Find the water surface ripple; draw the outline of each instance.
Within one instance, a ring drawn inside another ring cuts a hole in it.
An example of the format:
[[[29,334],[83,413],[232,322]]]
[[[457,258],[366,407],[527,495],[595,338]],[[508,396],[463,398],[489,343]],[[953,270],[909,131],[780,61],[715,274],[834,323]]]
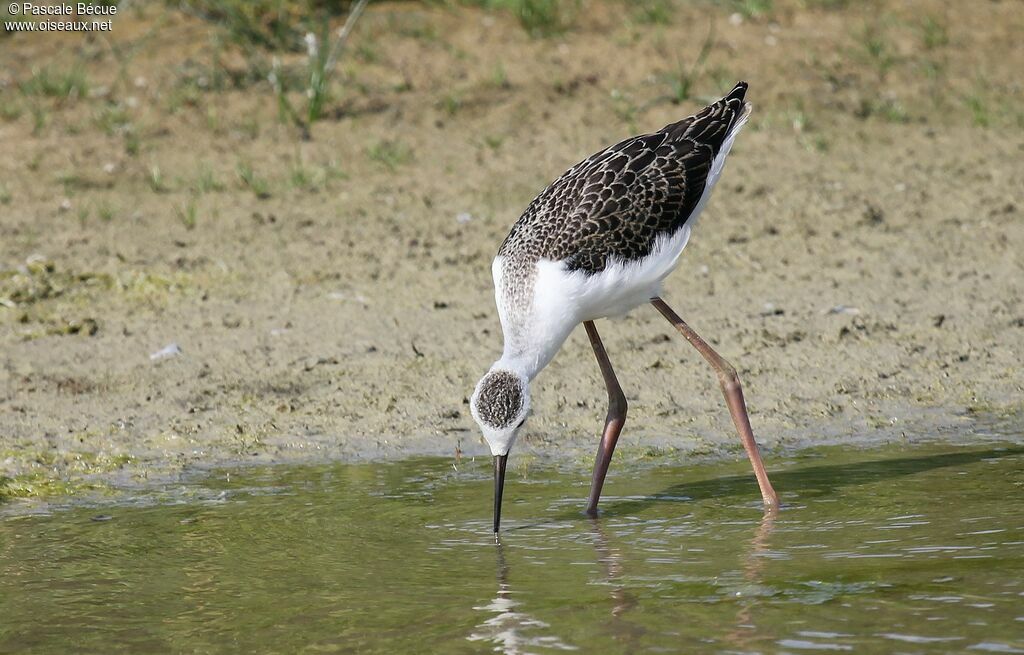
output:
[[[43,515],[7,514],[0,522],[0,652],[271,652],[734,653],[1024,653],[1024,449],[1018,446],[980,445],[862,451],[820,450],[771,462],[772,477],[786,507],[776,516],[762,516],[753,479],[742,462],[700,466],[631,465],[612,470],[599,519],[582,516],[587,476],[558,470],[512,470],[507,481],[503,541],[495,546],[490,531],[490,462],[431,461],[225,471],[184,489],[158,491],[111,505],[62,508]]]

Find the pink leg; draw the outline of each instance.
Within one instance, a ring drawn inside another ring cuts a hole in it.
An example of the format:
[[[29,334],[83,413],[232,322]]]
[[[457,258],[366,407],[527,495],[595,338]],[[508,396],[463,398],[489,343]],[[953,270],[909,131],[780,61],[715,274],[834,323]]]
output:
[[[607,388],[609,403],[605,426],[595,461],[591,488],[586,513],[595,517],[601,492],[615,446],[626,419],[627,402],[616,377],[593,321],[585,321],[584,325],[599,364]]]
[[[779,506],[778,497],[770,482],[753,435],[746,408],[739,378],[734,367],[714,350],[691,328],[658,296],[651,300],[652,305],[673,325],[713,368],[716,372],[731,415],[755,474],[766,508],[775,511]]]

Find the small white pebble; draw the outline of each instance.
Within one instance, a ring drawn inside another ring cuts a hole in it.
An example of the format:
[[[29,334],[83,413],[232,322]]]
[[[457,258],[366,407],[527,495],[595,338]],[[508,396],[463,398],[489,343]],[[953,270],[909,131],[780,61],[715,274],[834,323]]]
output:
[[[471,214],[467,212],[461,212],[456,215],[456,222],[460,224],[465,224],[471,221],[473,218]]]
[[[70,199],[64,198],[60,203],[59,207],[59,211],[64,212],[69,211],[72,207]]]
[[[182,354],[182,351],[176,343],[171,343],[163,348],[150,354],[149,357],[152,361],[156,361],[176,356]]]
[[[729,16],[729,23],[734,26],[740,26],[744,21],[743,16],[739,12],[735,12]]]
[[[329,292],[326,297],[331,300],[342,301],[353,301],[364,305],[368,305],[368,301],[366,297],[358,293],[353,294],[338,291],[334,292]]]
[[[847,306],[839,304],[841,305],[836,305],[828,309],[822,311],[823,314],[844,314],[855,315],[860,313],[859,309],[855,307]]]

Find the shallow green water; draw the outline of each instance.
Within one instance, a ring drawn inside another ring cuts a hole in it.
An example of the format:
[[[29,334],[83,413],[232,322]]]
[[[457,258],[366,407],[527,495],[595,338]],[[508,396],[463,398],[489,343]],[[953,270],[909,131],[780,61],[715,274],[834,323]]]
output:
[[[490,533],[490,463],[431,460],[390,464],[234,471],[164,494],[143,495],[127,505],[64,509],[44,515],[0,518],[0,652],[254,652],[462,653],[477,652],[792,652],[835,651],[893,653],[981,652],[1024,653],[1024,447],[980,445],[845,453],[833,449],[768,462],[787,507],[775,519],[763,518],[746,464],[612,468],[600,520],[582,517],[586,475],[552,469],[509,472],[502,544],[496,547]]]

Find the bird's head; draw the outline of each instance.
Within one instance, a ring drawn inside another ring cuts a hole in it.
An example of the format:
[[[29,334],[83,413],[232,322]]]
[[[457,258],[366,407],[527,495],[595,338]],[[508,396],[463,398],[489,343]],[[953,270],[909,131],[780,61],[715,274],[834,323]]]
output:
[[[478,383],[471,400],[471,412],[480,427],[494,457],[494,532],[497,539],[500,522],[501,502],[508,453],[528,415],[530,405],[529,382],[521,373],[495,366]]]
[[[478,383],[471,399],[471,413],[478,424],[493,456],[506,456],[517,436],[519,430],[525,421],[530,408],[529,382],[522,374],[506,369],[493,367]]]

